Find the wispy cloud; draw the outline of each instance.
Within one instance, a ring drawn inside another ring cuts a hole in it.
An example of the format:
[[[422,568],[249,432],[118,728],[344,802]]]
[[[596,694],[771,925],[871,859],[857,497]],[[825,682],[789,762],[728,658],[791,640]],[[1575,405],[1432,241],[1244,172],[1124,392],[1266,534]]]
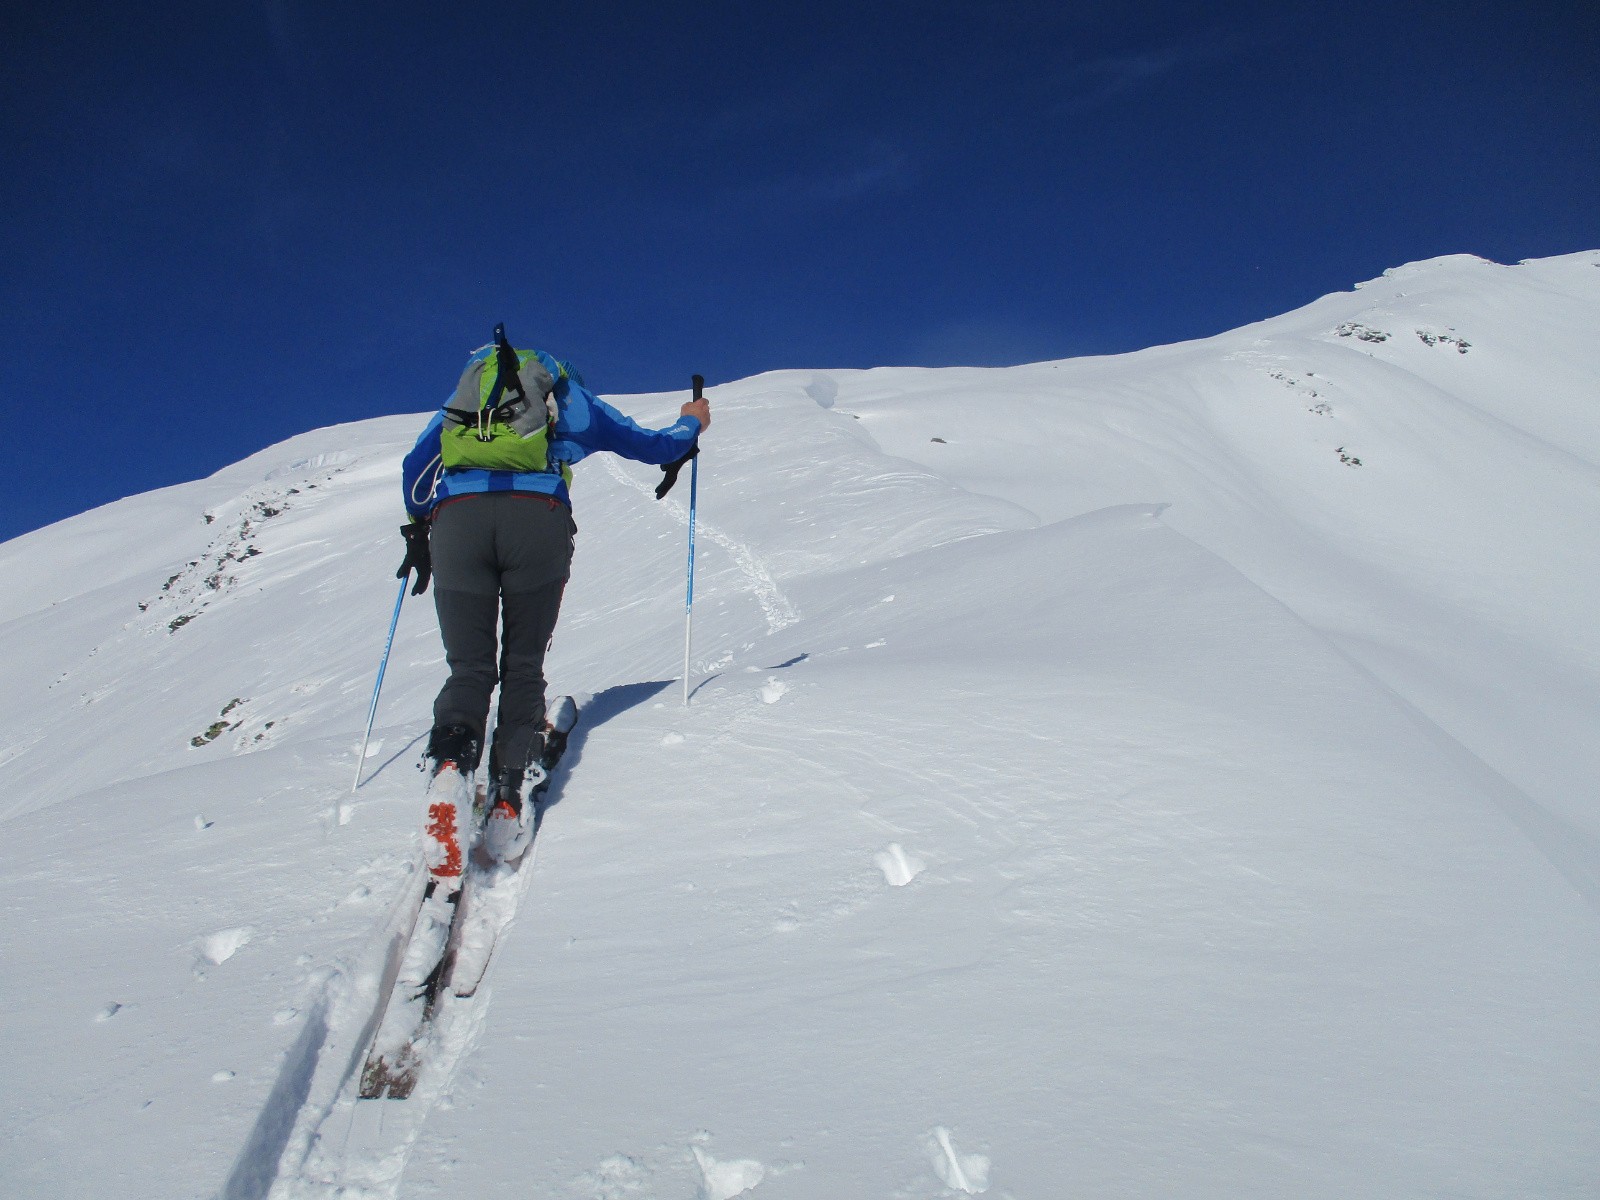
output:
[[[811,167],[792,166],[780,172],[733,188],[725,195],[734,204],[766,208],[818,210],[845,206],[878,196],[904,191],[915,186],[920,177],[919,163],[909,151],[895,144],[885,142],[838,154]]]
[[[1060,112],[1084,112],[1099,108],[1152,87],[1170,75],[1184,68],[1216,62],[1233,55],[1240,48],[1237,44],[1212,41],[1201,41],[1117,55],[1108,55],[1070,66],[1053,81],[1059,94],[1055,107]]]
[[[769,137],[824,122],[838,101],[838,92],[829,78],[812,78],[806,85],[764,90],[751,100],[717,108],[697,122],[697,133],[708,141],[735,142],[754,137]]]
[[[828,203],[844,203],[905,189],[915,182],[917,173],[913,159],[903,150],[892,147],[878,147],[872,153],[801,182],[801,192],[818,201]]]

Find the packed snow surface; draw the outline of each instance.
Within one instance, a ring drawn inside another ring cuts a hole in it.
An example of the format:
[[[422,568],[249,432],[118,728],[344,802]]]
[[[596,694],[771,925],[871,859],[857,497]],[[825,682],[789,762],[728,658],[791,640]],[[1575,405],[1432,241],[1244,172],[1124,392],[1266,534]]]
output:
[[[398,461],[450,380],[415,398],[419,413],[310,432],[200,481],[121,501],[0,546],[1,759],[0,962],[0,1180],[11,1197],[268,1197],[877,1198],[1594,1196],[1600,1171],[1600,457],[1600,252],[1502,266],[1463,256],[1413,264],[1258,326],[1136,354],[998,369],[783,371],[711,388],[716,417],[700,460],[693,700],[679,700],[687,482],[658,504],[651,467],[593,459],[578,470],[578,557],[548,669],[553,690],[584,695],[585,709],[530,858],[498,897],[499,945],[476,997],[446,1000],[417,1093],[405,1102],[353,1099],[383,973],[419,885],[420,751],[444,663],[428,596],[404,604],[360,791],[349,792],[401,557]],[[665,424],[683,395],[619,398],[645,423]]]

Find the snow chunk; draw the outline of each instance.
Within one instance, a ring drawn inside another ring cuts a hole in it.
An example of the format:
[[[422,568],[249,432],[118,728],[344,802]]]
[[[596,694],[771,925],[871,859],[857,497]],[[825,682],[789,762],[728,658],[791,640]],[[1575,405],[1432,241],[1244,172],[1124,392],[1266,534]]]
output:
[[[776,703],[788,690],[788,685],[775,677],[770,677],[762,688],[760,694],[763,702],[770,705]]]
[[[220,965],[229,959],[252,939],[254,931],[248,927],[235,927],[213,933],[201,939],[199,943],[199,949],[201,956],[214,965]]]
[[[747,1160],[717,1161],[697,1146],[692,1148],[704,1180],[702,1191],[703,1200],[727,1200],[745,1193],[759,1185],[765,1177],[765,1167],[759,1161]]]
[[[908,884],[925,869],[925,862],[907,854],[899,843],[894,843],[874,856],[874,860],[889,884],[898,887]]]
[[[984,1155],[959,1155],[953,1145],[949,1129],[937,1126],[926,1138],[926,1145],[934,1167],[940,1178],[949,1187],[965,1194],[978,1194],[987,1191],[990,1160]]]

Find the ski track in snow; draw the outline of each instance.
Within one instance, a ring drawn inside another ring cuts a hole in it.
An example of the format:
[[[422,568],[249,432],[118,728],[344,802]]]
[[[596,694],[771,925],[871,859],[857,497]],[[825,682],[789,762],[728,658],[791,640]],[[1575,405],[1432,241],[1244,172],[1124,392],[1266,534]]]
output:
[[[456,998],[447,986],[434,1022],[427,1061],[415,1092],[405,1101],[357,1099],[361,1070],[394,974],[405,951],[411,911],[419,904],[426,874],[419,861],[380,934],[360,965],[328,971],[318,1001],[292,1048],[220,1200],[396,1200],[410,1152],[434,1108],[449,1092],[457,1069],[478,1044],[486,1027],[491,991],[485,983],[472,998]],[[540,839],[535,837],[525,861],[513,876],[495,879],[493,887],[472,898],[492,916],[496,937],[502,937],[515,918],[535,872]],[[226,950],[243,930],[228,930],[208,938],[205,952]]]
[[[761,558],[752,549],[696,515],[696,530],[727,551],[738,569],[745,577],[766,618],[769,633],[775,633],[798,622],[801,616],[779,586]],[[654,491],[646,484],[634,478],[609,455],[603,461],[613,477],[626,486],[649,497],[654,501]],[[687,527],[689,517],[687,507],[670,495],[663,499],[669,510]]]

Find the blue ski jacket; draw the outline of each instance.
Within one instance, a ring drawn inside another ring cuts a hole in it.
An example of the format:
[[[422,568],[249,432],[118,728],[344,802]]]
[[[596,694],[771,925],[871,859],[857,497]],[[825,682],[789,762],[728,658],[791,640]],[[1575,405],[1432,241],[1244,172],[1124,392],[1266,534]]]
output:
[[[680,416],[674,424],[661,430],[646,430],[592,393],[570,366],[539,350],[536,356],[556,381],[554,393],[559,415],[547,451],[549,470],[522,472],[482,469],[442,469],[441,450],[442,410],[431,419],[402,465],[405,506],[412,520],[426,521],[436,506],[448,499],[477,493],[512,492],[550,496],[571,508],[565,469],[596,451],[608,451],[641,462],[664,466],[690,452],[701,430],[700,422],[692,416]]]

